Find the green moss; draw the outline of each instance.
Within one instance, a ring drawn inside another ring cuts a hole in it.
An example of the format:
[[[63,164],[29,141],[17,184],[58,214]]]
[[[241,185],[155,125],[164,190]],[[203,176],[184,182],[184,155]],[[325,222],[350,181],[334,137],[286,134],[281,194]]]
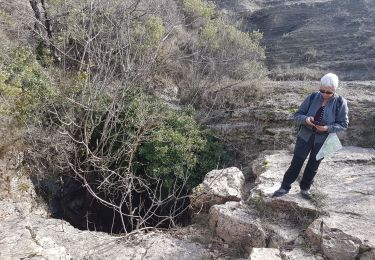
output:
[[[269,111],[267,111],[266,114],[267,119],[272,119],[274,116],[273,112]]]
[[[263,162],[263,166],[266,167],[270,166],[269,165],[269,161],[268,160],[264,160]]]
[[[31,187],[30,184],[26,183],[22,183],[18,186],[18,190],[23,193],[24,193],[28,192]]]

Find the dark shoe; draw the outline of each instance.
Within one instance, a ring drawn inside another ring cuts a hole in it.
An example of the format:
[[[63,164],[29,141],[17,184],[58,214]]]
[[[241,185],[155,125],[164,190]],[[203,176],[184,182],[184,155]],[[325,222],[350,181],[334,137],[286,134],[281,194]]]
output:
[[[310,194],[309,190],[301,190],[300,192],[302,197],[305,199],[310,200],[312,197],[311,192]]]
[[[285,189],[281,188],[280,188],[274,192],[272,196],[273,197],[280,197],[288,193],[289,191]]]

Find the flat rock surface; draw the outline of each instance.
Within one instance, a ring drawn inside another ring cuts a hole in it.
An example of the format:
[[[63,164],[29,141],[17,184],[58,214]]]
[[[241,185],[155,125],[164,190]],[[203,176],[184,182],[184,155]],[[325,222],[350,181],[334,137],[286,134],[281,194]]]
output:
[[[25,217],[21,217],[14,212],[8,214],[5,220],[0,216],[0,259],[20,259],[37,257],[34,259],[200,259],[205,256],[207,252],[198,244],[176,239],[167,234],[159,232],[153,232],[145,234],[134,235],[128,238],[112,236],[105,233],[85,231],[78,230],[65,221],[61,220],[48,218],[32,213]],[[12,202],[7,203],[1,200],[1,204],[12,208]]]
[[[282,259],[289,260],[323,260],[325,259],[321,256],[314,255],[303,250],[299,248],[296,248],[290,251],[286,251],[282,252]]]
[[[280,256],[280,252],[278,249],[272,248],[253,248],[248,259],[251,260],[265,260],[263,259],[272,260],[282,260],[282,258]]]
[[[307,211],[324,212],[310,227],[311,240],[318,239],[321,231],[332,238],[327,238],[326,249],[327,254],[335,252],[336,241],[340,246],[345,246],[340,238],[344,238],[354,247],[351,253],[355,256],[359,251],[359,247],[375,248],[375,150],[356,147],[344,147],[343,149],[331,156],[324,159],[321,164],[312,189],[314,197],[311,201],[305,200],[300,196],[297,182],[293,184],[290,193],[280,198],[271,198],[272,193],[279,187],[283,176],[293,156],[284,151],[277,151],[272,154],[261,156],[257,164],[264,166],[253,168],[259,171],[255,187],[252,191],[252,198],[260,197],[272,207],[276,205],[281,205],[285,208],[290,209],[296,208]],[[316,243],[322,244],[321,240]],[[328,243],[329,239],[334,239]]]

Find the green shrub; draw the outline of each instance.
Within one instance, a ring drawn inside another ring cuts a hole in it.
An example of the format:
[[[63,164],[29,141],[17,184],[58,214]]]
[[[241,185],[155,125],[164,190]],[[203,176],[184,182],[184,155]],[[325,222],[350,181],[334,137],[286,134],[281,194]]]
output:
[[[9,106],[3,109],[3,112],[11,115],[16,119],[20,121],[28,119],[33,113],[33,111],[37,110],[52,93],[51,83],[47,75],[35,59],[35,57],[29,49],[21,47],[11,49],[8,53],[3,54],[0,58],[0,93],[5,96],[9,102]]]
[[[207,131],[202,129],[194,119],[191,110],[185,111],[174,110],[157,98],[146,94],[139,90],[128,91],[123,101],[125,105],[118,114],[109,113],[96,115],[102,122],[92,132],[90,143],[91,150],[102,151],[98,156],[105,156],[107,167],[121,175],[128,174],[128,170],[123,170],[130,167],[136,175],[141,177],[152,186],[162,181],[161,187],[165,196],[169,195],[174,185],[181,186],[188,192],[201,181],[206,173],[214,168],[226,166],[230,159],[230,155],[223,148]],[[106,128],[104,121],[116,121],[115,126]],[[103,147],[96,147],[96,143],[101,143]],[[126,151],[133,151],[132,156]],[[121,185],[113,185],[113,187],[121,187]]]
[[[185,12],[185,17],[189,24],[188,28],[192,37],[186,39],[187,53],[192,60],[187,65],[190,70],[187,81],[187,91],[183,90],[181,92],[183,101],[186,97],[190,104],[197,105],[204,92],[211,90],[206,87],[216,87],[224,82],[233,80],[238,81],[263,79],[266,75],[266,69],[264,65],[265,53],[260,44],[263,35],[260,31],[246,32],[242,31],[218,12],[214,3],[203,0],[184,0],[183,4]],[[189,93],[193,93],[194,99],[192,103]]]
[[[259,76],[263,51],[259,44],[262,35],[257,32],[247,34],[230,25],[215,12],[215,5],[202,0],[183,0],[183,6],[186,16],[173,19],[180,14],[175,1],[155,2],[144,1],[131,9],[128,1],[112,0],[89,5],[90,1],[67,1],[53,0],[49,5],[50,16],[54,21],[54,46],[66,55],[61,56],[64,67],[50,66],[48,49],[43,43],[36,47],[36,56],[43,69],[29,52],[29,59],[22,59],[25,68],[5,63],[1,68],[0,80],[4,94],[10,89],[17,93],[9,95],[15,100],[23,98],[23,110],[29,116],[33,114],[39,123],[36,128],[39,133],[52,133],[33,136],[35,143],[34,152],[39,160],[40,172],[68,174],[80,180],[91,194],[107,207],[111,207],[123,217],[128,218],[129,223],[122,223],[124,231],[150,226],[148,220],[162,216],[173,219],[186,209],[187,195],[193,187],[200,183],[206,173],[212,169],[226,167],[231,158],[220,143],[206,130],[202,129],[195,121],[191,110],[175,110],[157,98],[155,92],[167,87],[181,86],[185,80],[190,80],[197,86],[214,84],[225,77],[238,79]],[[197,20],[201,26],[198,31],[191,26],[177,26],[181,21]],[[34,113],[49,98],[53,96],[53,106],[40,108],[45,113]],[[47,68],[54,83],[60,87],[55,95],[46,75]],[[167,4],[176,4],[173,15],[164,16]],[[159,210],[154,208],[163,208],[163,215]],[[18,59],[8,59],[14,63]],[[13,66],[21,71],[14,71]]]
[[[161,18],[156,16],[151,16],[146,20],[137,22],[134,26],[134,30],[132,36],[132,44],[133,48],[132,52],[140,56],[145,55],[156,48],[164,35],[165,29],[163,25],[163,22]]]
[[[202,27],[199,36],[200,48],[202,55],[211,67],[212,71],[210,72],[217,81],[224,76],[227,75],[232,78],[244,80],[247,79],[257,79],[263,77],[265,74],[265,69],[262,61],[265,59],[264,49],[259,45],[262,38],[262,33],[255,31],[251,33],[241,31],[233,25],[229,24],[222,19],[216,19],[208,22]],[[204,62],[205,67],[209,67]]]
[[[211,2],[208,2],[204,0],[184,0],[183,3],[185,10],[192,18],[197,17],[203,17],[209,19],[213,17],[215,13],[215,4]]]
[[[41,65],[44,67],[48,67],[52,65],[53,63],[53,58],[52,58],[50,50],[46,45],[44,41],[40,41],[37,46],[36,49],[36,59],[39,63]]]
[[[163,179],[165,188],[171,189],[176,179],[180,181],[180,183],[184,182],[189,191],[200,183],[207,172],[218,167],[224,167],[230,160],[230,155],[224,150],[223,146],[212,137],[209,132],[202,130],[189,112],[175,111],[165,106],[161,112],[162,118],[159,126],[151,135],[151,139],[143,144],[140,148],[138,156],[140,161],[143,162],[145,173],[154,177]]]

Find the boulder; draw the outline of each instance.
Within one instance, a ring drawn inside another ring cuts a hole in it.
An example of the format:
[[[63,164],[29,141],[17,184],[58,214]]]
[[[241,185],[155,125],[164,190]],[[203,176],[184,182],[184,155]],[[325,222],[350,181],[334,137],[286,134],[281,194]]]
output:
[[[279,249],[269,248],[253,248],[250,254],[248,259],[251,260],[266,260],[264,259],[271,260],[282,260]]]
[[[191,205],[195,211],[208,211],[211,206],[218,204],[222,204],[228,201],[242,201],[242,192],[245,179],[244,175],[237,167],[226,168],[226,169],[210,171],[205,177],[203,183],[195,188],[191,197]]]
[[[340,215],[336,216],[330,215],[330,218],[320,218],[314,221],[307,229],[306,234],[310,241],[311,245],[315,246],[319,248],[323,251],[324,255],[333,260],[346,260],[355,259],[359,252],[360,247],[362,243],[360,239],[355,236],[350,235],[346,233],[337,227],[336,221],[343,221],[343,219],[340,220]],[[345,223],[349,225],[351,223]]]
[[[359,256],[359,260],[374,260],[375,258],[375,251],[373,250],[365,252]]]
[[[239,202],[228,202],[222,205],[216,205],[212,206],[209,212],[209,226],[215,233],[227,243],[237,243],[246,247],[246,248],[257,247],[266,247],[266,234],[261,224],[261,220],[257,216],[254,210],[246,206]]]

